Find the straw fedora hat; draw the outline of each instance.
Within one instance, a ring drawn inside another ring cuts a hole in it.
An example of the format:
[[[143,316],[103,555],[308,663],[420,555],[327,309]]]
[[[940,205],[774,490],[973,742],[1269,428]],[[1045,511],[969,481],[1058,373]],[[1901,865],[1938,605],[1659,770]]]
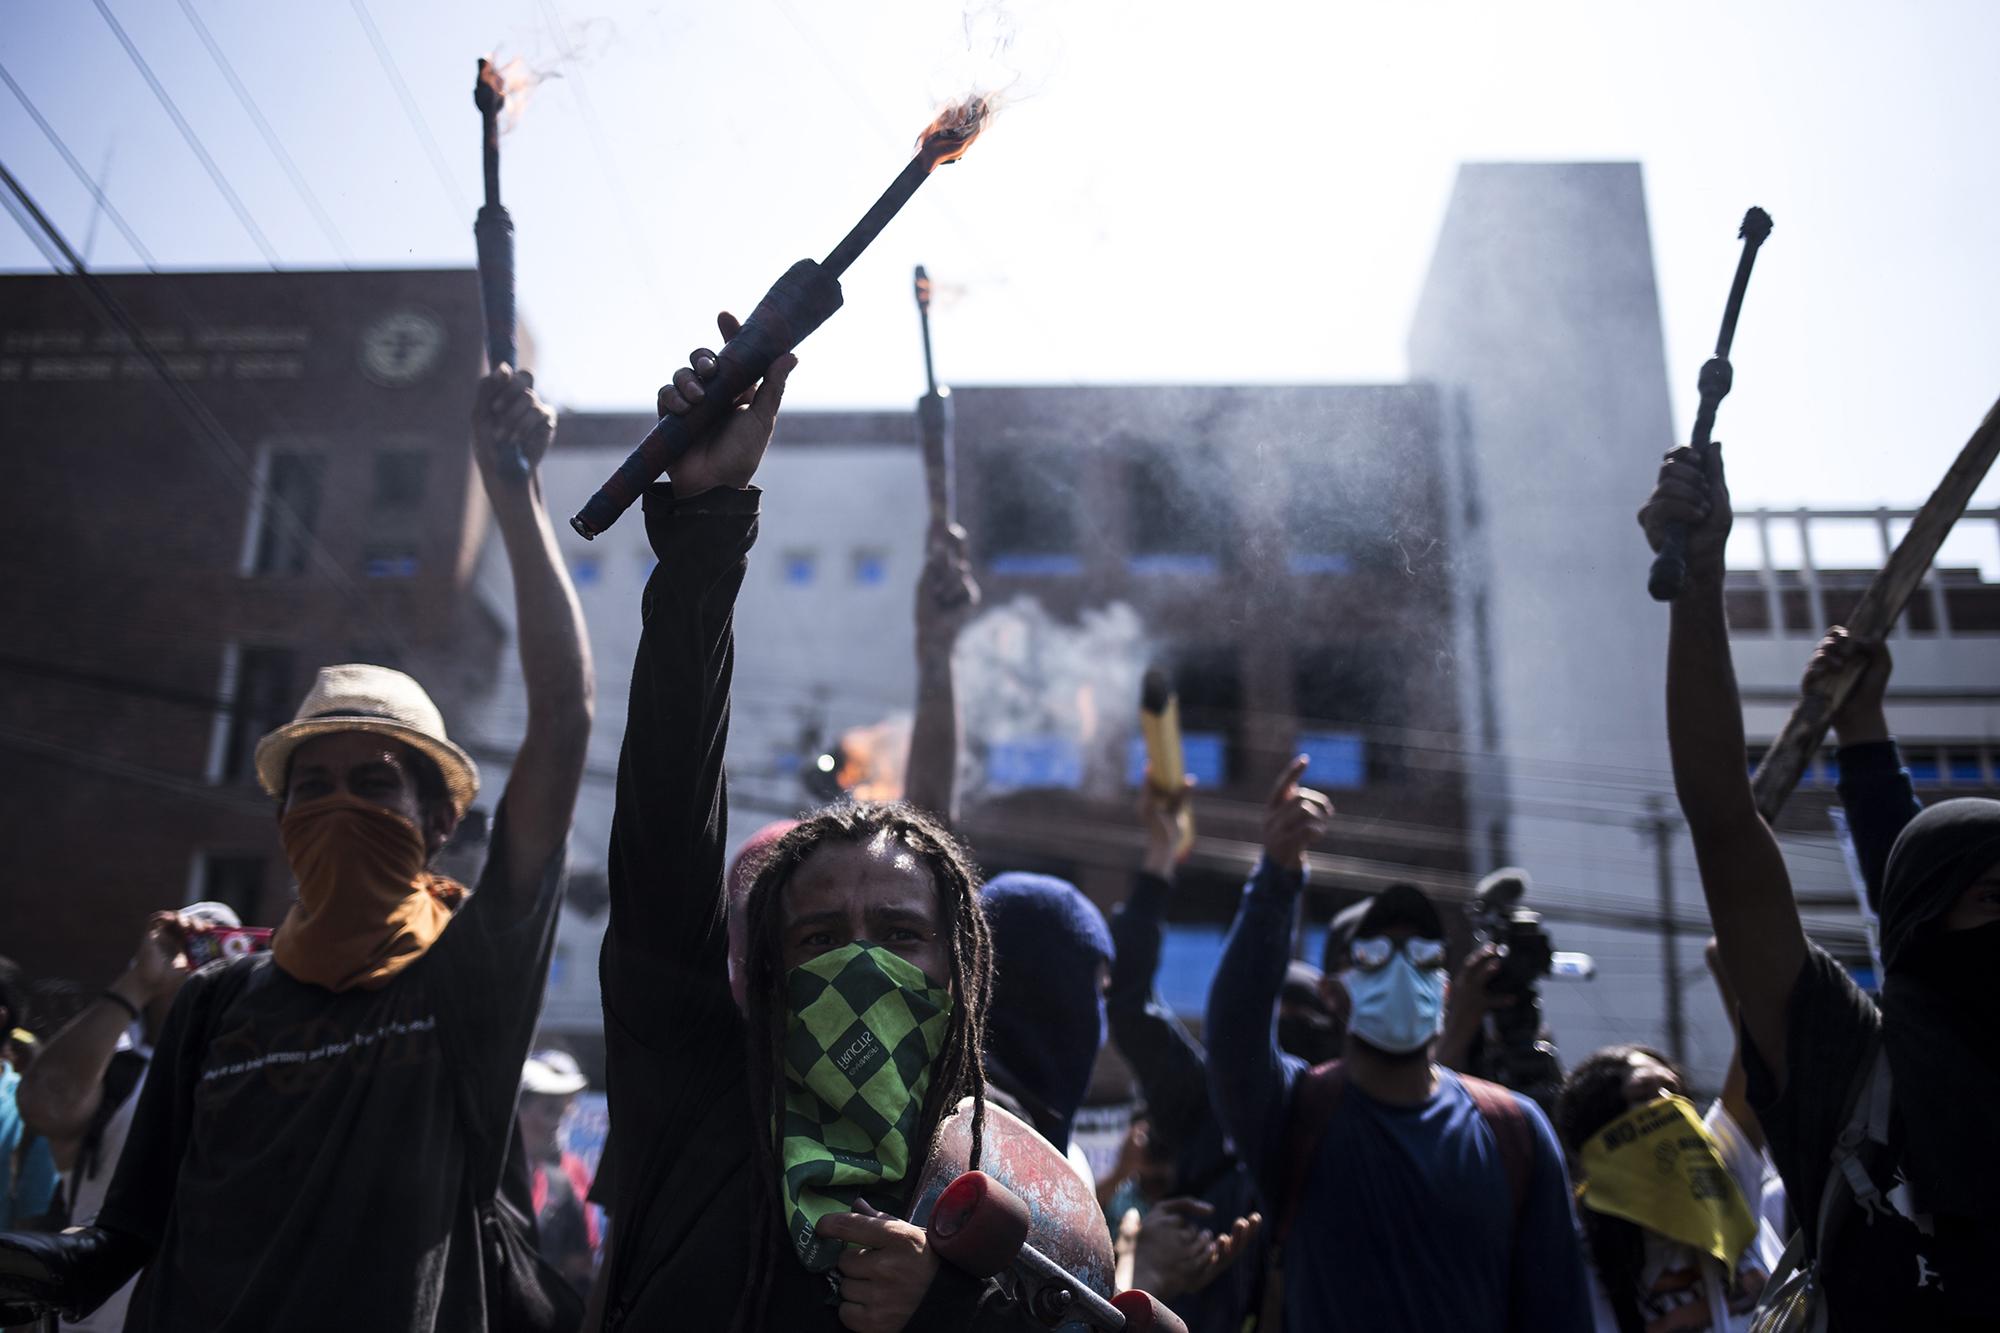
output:
[[[411,746],[438,765],[457,814],[462,816],[478,791],[478,769],[467,753],[447,738],[440,711],[422,687],[410,675],[388,668],[364,664],[345,664],[320,668],[314,685],[291,722],[262,737],[255,752],[256,773],[265,792],[282,799],[291,755],[303,741],[325,734],[354,731],[382,734]]]

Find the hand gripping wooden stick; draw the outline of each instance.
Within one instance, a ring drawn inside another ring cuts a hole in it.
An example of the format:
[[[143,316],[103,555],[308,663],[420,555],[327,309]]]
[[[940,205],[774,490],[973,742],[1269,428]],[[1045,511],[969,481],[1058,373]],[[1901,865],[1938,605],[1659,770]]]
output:
[[[2000,452],[2000,401],[1995,402],[1929,499],[1917,513],[1909,529],[1848,618],[1846,628],[1857,642],[1878,642],[1886,636],[1921,583],[1941,545]],[[1822,679],[1819,689],[1803,695],[1751,779],[1757,807],[1767,821],[1774,820],[1824,737],[1831,720],[1852,692],[1866,664],[1856,657],[1847,667]]]
[[[1701,369],[1698,381],[1699,401],[1690,444],[1698,457],[1706,457],[1717,407],[1731,389],[1733,376],[1729,355],[1740,310],[1758,249],[1772,231],[1772,220],[1763,209],[1754,206],[1747,211],[1738,232],[1743,244],[1713,356]],[[1687,528],[1679,523],[1669,525],[1649,574],[1648,591],[1656,601],[1676,600],[1685,589]]]

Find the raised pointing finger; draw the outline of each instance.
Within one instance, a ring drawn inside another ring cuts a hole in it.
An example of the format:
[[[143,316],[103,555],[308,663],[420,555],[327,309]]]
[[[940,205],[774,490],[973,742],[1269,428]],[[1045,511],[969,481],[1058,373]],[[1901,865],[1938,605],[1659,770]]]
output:
[[[1272,788],[1267,799],[1267,805],[1275,806],[1288,798],[1292,789],[1306,770],[1310,762],[1308,756],[1298,755],[1292,760],[1281,774]]]

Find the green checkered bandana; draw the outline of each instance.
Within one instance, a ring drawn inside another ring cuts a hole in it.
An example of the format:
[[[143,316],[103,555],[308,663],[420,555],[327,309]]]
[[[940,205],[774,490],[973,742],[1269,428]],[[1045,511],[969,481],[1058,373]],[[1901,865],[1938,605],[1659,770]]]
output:
[[[822,1216],[851,1210],[856,1197],[877,1184],[902,1182],[910,1167],[917,1124],[935,1060],[946,1034],[953,1001],[947,990],[933,985],[920,969],[886,949],[859,940],[792,969],[787,977],[789,1009],[785,1038],[781,1152],[785,1217],[795,1248],[808,1271],[819,1272],[832,1268],[845,1243],[816,1236],[813,1227]]]

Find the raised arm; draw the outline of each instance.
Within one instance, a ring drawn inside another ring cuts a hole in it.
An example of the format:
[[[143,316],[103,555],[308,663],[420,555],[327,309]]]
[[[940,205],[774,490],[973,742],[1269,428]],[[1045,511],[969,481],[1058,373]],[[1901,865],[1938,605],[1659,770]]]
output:
[[[1830,720],[1838,745],[1838,793],[1843,806],[1870,907],[1877,910],[1889,853],[1900,833],[1922,808],[1885,717],[1884,696],[1894,666],[1886,644],[1857,641],[1842,627],[1836,627],[1822,640],[1808,667],[1803,688],[1813,690],[1818,675],[1843,668],[1855,656],[1865,661],[1863,672],[1842,708]]]
[[[691,447],[674,469],[671,482],[654,486],[645,496],[646,531],[658,561],[642,597],[642,633],[634,664],[608,860],[611,921],[606,937],[603,972],[607,1009],[633,1034],[669,1042],[730,1011],[722,882],[726,829],[723,765],[733,664],[733,608],[757,532],[758,492],[749,486],[769,440],[793,357],[781,358],[752,397]],[[715,354],[702,348],[658,395],[661,415],[685,413],[703,394],[700,381],[714,374]],[[725,340],[734,333],[737,321],[725,315],[720,322]]]
[[[1116,951],[1107,996],[1107,1012],[1112,1039],[1137,1076],[1151,1122],[1162,1141],[1182,1149],[1209,1111],[1206,1056],[1189,1032],[1155,994],[1155,981],[1162,949],[1166,913],[1176,869],[1180,809],[1189,798],[1185,793],[1177,801],[1163,799],[1148,786],[1142,790],[1141,817],[1145,827],[1146,852],[1128,899],[1115,912],[1109,927]]]
[[[1703,461],[1683,446],[1669,454],[1640,520],[1656,550],[1666,524],[1678,521],[1689,525],[1688,590],[1672,604],[1667,675],[1668,733],[1676,792],[1695,847],[1697,861],[1724,968],[1736,984],[1744,1025],[1772,1070],[1783,1071],[1786,1008],[1807,951],[1788,872],[1775,837],[1757,811],[1747,771],[1745,738],[1724,608],[1724,548],[1732,519],[1720,448],[1712,445]]]
[[[926,561],[915,599],[917,689],[904,798],[953,825],[958,817],[956,783],[961,727],[951,659],[959,631],[980,603],[980,591],[970,572],[966,534],[962,526],[933,522],[927,537]]]
[[[1276,1041],[1276,1005],[1289,959],[1297,899],[1305,880],[1307,847],[1324,833],[1333,810],[1323,795],[1298,786],[1308,762],[1301,756],[1288,766],[1269,796],[1264,827],[1264,852],[1246,890],[1226,940],[1210,992],[1206,1025],[1211,1096],[1219,1120],[1273,1205],[1282,1196],[1283,1136],[1291,1086],[1304,1068],[1302,1061],[1282,1053]]]
[[[59,1168],[67,1172],[102,1103],[105,1078],[120,1039],[139,1015],[142,1022],[162,1014],[190,969],[180,941],[181,920],[173,913],[156,913],[125,971],[45,1044],[17,1087],[17,1106],[29,1129],[49,1140]]]
[[[517,638],[528,703],[526,730],[502,798],[505,883],[484,885],[482,897],[500,891],[515,913],[529,909],[550,859],[566,843],[584,767],[593,710],[593,671],[582,616],[544,504],[539,467],[555,432],[555,414],[534,394],[532,373],[502,366],[479,383],[473,410],[475,456],[509,562],[515,589]],[[503,476],[497,465],[498,449],[510,444],[532,465],[525,480]]]

